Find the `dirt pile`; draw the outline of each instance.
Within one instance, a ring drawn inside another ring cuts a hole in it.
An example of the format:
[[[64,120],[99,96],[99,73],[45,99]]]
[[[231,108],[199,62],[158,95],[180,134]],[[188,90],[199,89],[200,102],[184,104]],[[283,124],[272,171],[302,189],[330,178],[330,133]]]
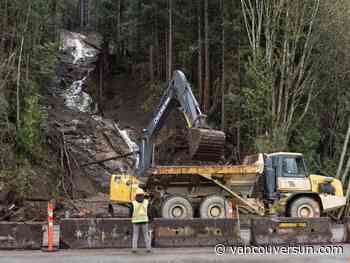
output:
[[[138,150],[136,146],[123,138],[128,133],[119,129],[116,123],[111,120],[107,120],[97,116],[80,115],[70,120],[58,120],[56,117],[51,127],[51,131],[52,145],[59,150],[59,162],[66,172],[65,176],[62,180],[63,190],[73,198],[93,195],[101,191],[108,192],[110,175],[114,173],[131,171],[135,165],[136,159],[133,155],[122,158],[117,157],[123,156]]]

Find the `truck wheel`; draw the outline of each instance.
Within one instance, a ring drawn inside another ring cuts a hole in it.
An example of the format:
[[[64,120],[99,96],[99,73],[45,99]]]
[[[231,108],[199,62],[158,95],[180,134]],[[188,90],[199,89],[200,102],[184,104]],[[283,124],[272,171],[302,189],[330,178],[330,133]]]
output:
[[[163,202],[161,211],[162,215],[163,218],[174,219],[181,219],[192,218],[193,216],[193,209],[191,204],[186,198],[179,196],[172,196],[167,199]]]
[[[212,196],[206,197],[203,201],[200,206],[200,217],[203,218],[211,218],[215,219],[222,218],[226,218],[227,212],[229,208],[229,204],[225,198],[220,196],[214,195]]]
[[[306,218],[316,218],[320,217],[320,207],[318,202],[312,198],[308,197],[302,197],[295,200],[291,203],[289,213],[291,217]]]

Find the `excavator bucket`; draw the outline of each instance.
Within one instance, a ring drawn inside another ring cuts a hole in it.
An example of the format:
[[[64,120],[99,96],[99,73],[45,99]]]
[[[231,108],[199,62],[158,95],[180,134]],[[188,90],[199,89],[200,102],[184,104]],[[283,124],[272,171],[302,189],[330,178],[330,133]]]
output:
[[[217,161],[223,156],[225,143],[225,133],[221,131],[217,130],[198,128],[193,128],[189,130],[188,141],[189,139],[189,151],[191,158],[195,160],[208,161]]]

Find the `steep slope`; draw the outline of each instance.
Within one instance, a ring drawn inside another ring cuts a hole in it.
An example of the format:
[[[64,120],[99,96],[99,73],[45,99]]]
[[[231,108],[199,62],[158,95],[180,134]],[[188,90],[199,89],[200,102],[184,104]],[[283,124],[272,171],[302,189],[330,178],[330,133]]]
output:
[[[50,141],[51,146],[58,153],[57,160],[65,172],[61,179],[60,187],[65,194],[74,198],[93,195],[101,191],[108,192],[110,175],[117,172],[131,171],[137,161],[135,156],[119,159],[113,158],[135,151],[137,146],[128,138],[128,131],[120,129],[114,120],[101,117],[97,113],[96,105],[93,96],[89,94],[89,85],[95,69],[101,42],[101,38],[96,34],[91,33],[87,35],[66,31],[62,31],[61,35],[62,43],[62,48],[60,52],[60,64],[58,74],[58,80],[51,89],[49,117]]]
[[[106,80],[107,84],[105,89],[103,110],[106,118],[117,120],[121,127],[127,127],[135,129],[139,132],[147,125],[152,115],[150,112],[145,112],[142,108],[142,106],[150,94],[146,87],[145,83],[139,80],[135,79],[129,74],[114,75],[109,79]]]

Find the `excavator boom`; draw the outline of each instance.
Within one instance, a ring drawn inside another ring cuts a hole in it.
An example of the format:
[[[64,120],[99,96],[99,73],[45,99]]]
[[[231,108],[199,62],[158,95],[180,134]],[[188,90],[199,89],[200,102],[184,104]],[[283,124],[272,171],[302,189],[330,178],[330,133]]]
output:
[[[211,129],[207,123],[206,116],[201,111],[198,102],[194,96],[190,85],[183,72],[176,70],[173,75],[173,77],[162,97],[159,105],[151,121],[147,127],[143,132],[143,136],[140,148],[140,160],[137,172],[138,176],[143,176],[145,172],[150,166],[151,162],[153,138],[162,127],[169,113],[179,105],[184,116],[188,130],[189,153],[192,159],[204,161],[217,161],[222,157],[225,143],[225,133],[218,130]]]

